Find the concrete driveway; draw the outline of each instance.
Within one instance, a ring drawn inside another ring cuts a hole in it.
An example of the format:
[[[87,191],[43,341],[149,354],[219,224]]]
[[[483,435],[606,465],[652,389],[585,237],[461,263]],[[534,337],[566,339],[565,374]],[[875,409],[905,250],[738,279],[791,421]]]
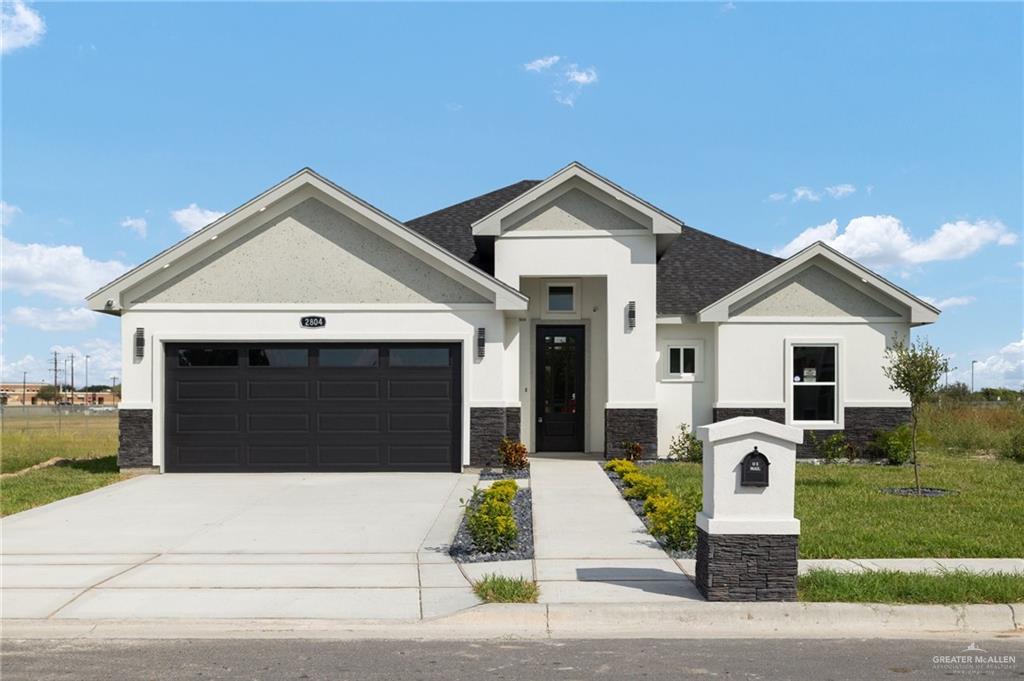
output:
[[[477,604],[465,575],[445,552],[461,517],[460,497],[467,497],[477,476],[439,473],[337,474],[286,474],[150,475],[9,517],[2,522],[2,613],[5,618],[302,618],[415,620],[443,615]]]

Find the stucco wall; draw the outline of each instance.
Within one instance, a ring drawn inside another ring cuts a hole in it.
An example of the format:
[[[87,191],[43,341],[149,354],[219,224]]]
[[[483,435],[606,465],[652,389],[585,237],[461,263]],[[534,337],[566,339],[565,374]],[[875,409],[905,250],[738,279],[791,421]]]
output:
[[[642,225],[594,198],[579,188],[573,188],[527,214],[520,220],[510,225],[509,229],[525,231],[587,230],[636,230],[645,229]]]
[[[767,316],[828,317],[846,316],[872,318],[883,317],[900,317],[898,313],[817,266],[808,266],[777,286],[737,306],[731,314],[743,317],[763,317]]]
[[[138,298],[137,302],[162,303],[294,303],[318,302],[379,303],[483,303],[485,298],[316,199],[308,198],[197,264],[180,275]]]
[[[714,324],[657,324],[657,346],[658,352],[657,369],[658,435],[658,457],[666,457],[671,440],[679,431],[680,424],[687,423],[691,429],[712,423],[712,409],[714,405],[716,354]],[[698,380],[692,381],[668,377],[668,346],[696,341],[698,343],[703,355],[698,354]]]
[[[122,409],[153,409],[153,464],[159,466],[163,463],[164,341],[256,341],[337,342],[361,340],[388,341],[447,341],[463,343],[463,463],[469,464],[468,434],[470,407],[492,407],[504,405],[504,370],[505,320],[502,313],[491,309],[429,310],[399,310],[389,311],[327,309],[304,306],[286,311],[229,311],[215,310],[165,311],[127,311],[122,317]],[[146,340],[145,357],[140,361],[133,359],[133,336],[136,328],[143,328]],[[300,327],[300,317],[312,313],[323,315],[327,321],[326,328],[304,329]],[[484,359],[476,357],[475,333],[478,327],[486,328],[487,347]]]

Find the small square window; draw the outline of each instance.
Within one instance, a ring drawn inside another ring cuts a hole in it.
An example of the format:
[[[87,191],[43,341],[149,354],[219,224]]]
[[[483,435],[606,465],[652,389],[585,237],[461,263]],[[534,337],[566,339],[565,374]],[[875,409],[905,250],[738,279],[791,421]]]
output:
[[[574,312],[574,286],[550,286],[548,289],[548,310],[551,312]]]
[[[670,377],[683,377],[696,379],[697,369],[697,346],[675,346],[668,349],[668,373]]]

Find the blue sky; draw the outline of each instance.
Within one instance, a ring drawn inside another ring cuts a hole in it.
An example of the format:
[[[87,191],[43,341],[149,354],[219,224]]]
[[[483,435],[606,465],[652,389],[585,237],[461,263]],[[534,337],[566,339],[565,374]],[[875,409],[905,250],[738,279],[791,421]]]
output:
[[[306,165],[402,220],[525,178],[541,178],[577,159],[694,226],[762,250],[788,253],[813,237],[825,239],[917,294],[945,303],[941,321],[923,331],[969,377],[970,359],[978,359],[977,385],[1021,385],[1024,368],[1022,269],[1022,6],[1018,4],[530,4],[526,5],[396,4],[6,3],[2,65],[3,333],[4,379],[41,380],[51,349],[92,355],[92,371],[106,382],[118,371],[117,319],[83,311],[82,295]]]

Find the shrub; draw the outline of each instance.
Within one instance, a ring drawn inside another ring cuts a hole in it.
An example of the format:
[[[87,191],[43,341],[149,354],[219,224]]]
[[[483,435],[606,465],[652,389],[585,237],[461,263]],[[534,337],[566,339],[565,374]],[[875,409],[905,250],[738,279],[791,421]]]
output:
[[[527,448],[523,442],[506,437],[501,440],[499,447],[499,451],[501,455],[503,467],[507,470],[519,470],[527,468],[529,464]]]
[[[814,447],[816,455],[827,463],[834,463],[840,458],[850,456],[852,450],[843,432],[837,432],[827,437],[819,437],[816,431],[811,431],[810,436],[810,443]]]
[[[1024,463],[1024,426],[1019,426],[1011,432],[1000,452],[1002,456],[1019,462]]]
[[[905,424],[895,429],[887,431],[882,430],[876,431],[871,444],[872,451],[887,459],[891,465],[901,465],[909,461],[911,454],[911,428]]]
[[[630,461],[635,461],[639,459],[643,456],[644,449],[641,443],[634,441],[622,441],[620,445],[626,459]]]
[[[690,429],[687,423],[680,424],[680,433],[672,438],[669,447],[668,458],[676,460],[698,462],[702,462],[702,442]]]
[[[512,502],[518,491],[518,486],[516,482],[512,480],[501,480],[492,484],[484,493],[484,500],[495,500],[506,504]]]
[[[622,459],[613,459],[604,465],[604,469],[607,471],[613,472],[621,477],[628,473],[638,472],[638,468],[635,463]]]
[[[667,484],[663,479],[654,477],[637,472],[632,472],[624,475],[622,479],[625,486],[624,497],[631,499],[638,499],[643,500],[653,495],[662,494],[666,493],[667,489]]]
[[[486,492],[482,501],[475,505],[470,505],[467,509],[467,526],[475,546],[479,550],[485,552],[494,552],[506,550],[511,548],[518,536],[518,528],[514,519],[511,505],[495,498],[487,498]]]
[[[696,539],[695,517],[701,506],[701,496],[699,490],[687,489],[681,495],[661,494],[649,496],[643,505],[651,534],[661,539],[667,549],[674,550],[686,550],[692,547]]]

